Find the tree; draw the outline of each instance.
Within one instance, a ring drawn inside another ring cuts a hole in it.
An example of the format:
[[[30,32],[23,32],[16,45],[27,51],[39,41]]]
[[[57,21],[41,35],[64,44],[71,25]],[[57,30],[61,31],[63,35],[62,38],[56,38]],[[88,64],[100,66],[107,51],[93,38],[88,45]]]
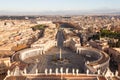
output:
[[[44,25],[36,25],[31,28],[34,30],[43,30],[47,27]]]

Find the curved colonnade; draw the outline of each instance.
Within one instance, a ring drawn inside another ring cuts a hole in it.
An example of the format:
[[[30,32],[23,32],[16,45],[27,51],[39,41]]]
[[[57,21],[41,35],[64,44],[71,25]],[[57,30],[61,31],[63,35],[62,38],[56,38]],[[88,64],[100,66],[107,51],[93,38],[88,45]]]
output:
[[[29,48],[27,49],[26,49],[16,52],[14,56],[13,54],[12,60],[13,58],[13,61],[16,61],[19,57],[19,60],[25,63],[35,63],[37,58],[39,58],[43,53],[44,55],[43,49],[41,48]]]
[[[19,60],[26,63],[35,63],[37,58],[39,58],[42,54],[46,54],[44,53],[49,50],[51,48],[56,46],[56,41],[52,40],[50,41],[52,42],[49,41],[44,44],[35,44],[31,45],[31,48],[25,49],[17,52],[12,56],[12,60],[15,61],[19,61]]]
[[[76,52],[81,55],[91,57],[91,59],[96,58],[95,60],[91,61],[87,59],[86,60],[85,62],[86,70],[88,69],[90,72],[91,73],[96,73],[96,72],[100,74],[105,74],[106,71],[109,66],[109,62],[110,58],[105,52],[92,48],[84,48],[80,47],[82,48],[77,48],[77,51]]]

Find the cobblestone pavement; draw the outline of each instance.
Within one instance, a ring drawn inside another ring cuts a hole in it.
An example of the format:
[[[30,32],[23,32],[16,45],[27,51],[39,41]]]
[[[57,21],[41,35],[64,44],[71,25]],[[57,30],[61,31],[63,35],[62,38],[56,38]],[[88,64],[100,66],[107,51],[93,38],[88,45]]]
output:
[[[83,73],[84,71],[84,58],[72,51],[68,48],[66,48],[62,49],[62,58],[66,61],[62,62],[57,61],[59,60],[55,61],[53,60],[56,59],[54,60],[59,59],[59,49],[55,47],[46,52],[46,54],[42,55],[39,59],[38,65],[37,66],[40,73],[44,73],[44,72],[46,68],[49,69],[51,68],[53,73],[54,71],[55,73],[55,69],[57,68],[60,70],[57,72],[61,72],[60,71],[61,66],[63,68],[63,72],[65,72],[66,68],[69,68],[69,73],[71,73],[73,68],[75,69],[79,69],[79,73]],[[30,68],[28,68],[34,71],[33,73],[35,73],[35,70],[34,70]],[[32,68],[36,69],[34,68],[36,65]]]

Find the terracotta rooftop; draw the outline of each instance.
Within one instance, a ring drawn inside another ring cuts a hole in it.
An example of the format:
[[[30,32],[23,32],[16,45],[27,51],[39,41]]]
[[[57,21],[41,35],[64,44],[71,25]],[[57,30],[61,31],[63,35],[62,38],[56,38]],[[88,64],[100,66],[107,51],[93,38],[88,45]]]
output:
[[[0,50],[0,54],[4,55],[2,56],[4,57],[11,56],[14,52],[15,51],[4,50]]]
[[[119,52],[120,54],[120,48],[112,48],[115,50]]]

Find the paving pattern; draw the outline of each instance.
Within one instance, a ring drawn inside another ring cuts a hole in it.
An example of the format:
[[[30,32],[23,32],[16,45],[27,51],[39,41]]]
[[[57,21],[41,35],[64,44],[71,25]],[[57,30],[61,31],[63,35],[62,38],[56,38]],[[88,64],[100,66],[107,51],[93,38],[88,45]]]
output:
[[[40,73],[44,73],[46,68],[49,69],[51,68],[53,73],[54,72],[55,73],[55,70],[57,67],[59,70],[58,72],[60,72],[60,69],[62,67],[63,68],[63,72],[65,73],[66,68],[69,68],[69,71],[67,72],[72,73],[72,69],[74,68],[74,69],[79,69],[79,73],[83,73],[84,72],[84,58],[81,55],[76,54],[75,52],[72,51],[69,48],[65,48],[62,50],[62,58],[68,61],[67,63],[66,62],[64,62],[60,64],[58,62],[55,62],[53,61],[54,58],[59,59],[59,49],[55,47],[50,50],[48,52],[46,52],[46,54],[43,55],[39,58],[39,61],[37,66],[34,64],[34,66],[32,67],[32,70],[30,66],[29,69],[33,71],[33,73],[35,73],[35,70],[33,70],[33,69],[35,69],[35,67],[38,67],[38,70]],[[32,73],[31,71],[29,72]],[[33,65],[33,64],[32,64]]]

